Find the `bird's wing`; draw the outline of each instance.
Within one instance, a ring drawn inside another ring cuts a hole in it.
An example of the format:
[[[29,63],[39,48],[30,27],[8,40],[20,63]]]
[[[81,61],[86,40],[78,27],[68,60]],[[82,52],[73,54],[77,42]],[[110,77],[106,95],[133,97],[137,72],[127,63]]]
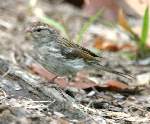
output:
[[[104,59],[102,58],[104,57],[100,57],[94,53],[89,50],[74,43],[64,38],[60,37],[57,40],[62,47],[63,56],[64,54],[66,58],[76,59],[77,58],[83,58],[87,63],[87,64],[91,65],[96,68],[96,69],[105,71],[111,73],[122,76],[123,77],[130,79],[131,79],[135,78],[131,76],[132,75],[127,74],[117,71],[116,71],[111,68],[104,66],[100,64],[100,60]]]
[[[72,42],[62,37],[57,37],[57,41],[58,41],[60,45],[61,43],[62,48],[63,46],[62,52],[63,50],[65,54],[66,52],[66,56],[68,54],[70,58],[72,54],[72,59],[73,57],[76,58],[82,58],[87,61],[90,60],[95,60],[95,59],[99,60],[103,58],[104,57],[101,57],[87,49],[81,46],[79,46],[79,45]],[[67,49],[63,49],[66,47],[67,47]]]

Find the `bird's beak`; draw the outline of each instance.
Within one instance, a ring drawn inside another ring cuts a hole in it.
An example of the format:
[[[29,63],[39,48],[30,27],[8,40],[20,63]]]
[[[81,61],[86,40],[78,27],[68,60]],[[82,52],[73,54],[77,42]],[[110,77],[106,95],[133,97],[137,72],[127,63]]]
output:
[[[32,29],[29,27],[25,29],[25,39],[27,39],[27,40],[31,38]]]
[[[25,30],[26,33],[31,33],[32,32],[32,28],[31,27],[27,27]]]

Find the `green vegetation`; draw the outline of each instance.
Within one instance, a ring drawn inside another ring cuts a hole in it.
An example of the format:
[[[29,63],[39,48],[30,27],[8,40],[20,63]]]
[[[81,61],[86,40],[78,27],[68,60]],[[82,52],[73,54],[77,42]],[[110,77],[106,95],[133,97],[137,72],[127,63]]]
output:
[[[40,18],[42,22],[46,23],[54,27],[60,31],[66,38],[69,38],[69,35],[67,30],[64,25],[55,20],[51,18],[46,16],[43,16]]]
[[[54,27],[60,31],[66,38],[70,39],[70,36],[67,26],[66,26],[63,24],[62,24],[56,20],[53,19],[45,15],[43,11],[39,8],[36,8],[36,5],[38,1],[36,0],[30,0],[29,3],[29,8],[30,12],[36,15],[41,21],[50,25]],[[91,16],[88,21],[83,24],[83,26],[77,34],[75,38],[76,38],[77,43],[80,44],[83,39],[83,37],[85,33],[93,23],[97,20],[100,15],[101,15],[102,11],[98,11],[95,15]]]
[[[95,15],[91,16],[88,21],[83,24],[83,26],[77,34],[76,36],[76,40],[78,44],[81,44],[81,42],[83,39],[84,34],[86,33],[89,28],[97,19],[101,14],[101,13],[99,10]],[[68,32],[70,31],[67,31],[67,27],[66,29],[65,26],[57,21],[49,17],[45,16],[41,16],[40,18],[42,22],[46,23],[52,26],[53,26],[65,35],[65,37],[69,38],[70,36]]]
[[[142,50],[146,49],[146,42],[148,38],[149,28],[149,10],[148,6],[145,10],[144,16],[143,19],[143,23],[141,35],[139,43],[140,49]]]
[[[87,33],[87,31],[92,24],[97,20],[100,15],[101,15],[102,11],[98,11],[95,15],[91,16],[87,22],[85,22],[83,26],[78,33],[76,37],[76,40],[79,45],[82,40],[85,33],[86,31]]]
[[[118,20],[120,25],[126,30],[137,44],[138,48],[137,55],[136,53],[135,57],[133,56],[135,55],[130,55],[130,57],[132,56],[132,58],[137,58],[136,59],[147,57],[150,52],[150,48],[147,47],[147,42],[149,31],[149,7],[146,7],[143,18],[143,23],[141,27],[142,31],[141,32],[141,36],[139,36],[133,31],[131,27],[128,23],[128,22],[125,17],[122,11],[121,11],[119,16],[119,20]]]

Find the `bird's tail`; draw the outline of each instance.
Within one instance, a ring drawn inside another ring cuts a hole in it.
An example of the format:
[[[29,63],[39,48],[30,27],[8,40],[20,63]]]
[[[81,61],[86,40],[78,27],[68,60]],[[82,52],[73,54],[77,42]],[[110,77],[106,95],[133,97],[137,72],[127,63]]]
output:
[[[92,66],[94,64],[95,67],[99,70],[101,70],[114,74],[127,78],[127,79],[132,80],[136,78],[132,76],[133,75],[123,73],[112,69],[113,68],[106,67],[98,63],[95,64],[95,63],[92,63]]]

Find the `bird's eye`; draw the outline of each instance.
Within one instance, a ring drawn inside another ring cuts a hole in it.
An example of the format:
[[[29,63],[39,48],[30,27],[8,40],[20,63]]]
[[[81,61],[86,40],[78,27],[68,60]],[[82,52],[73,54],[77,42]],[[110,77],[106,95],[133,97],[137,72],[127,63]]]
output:
[[[39,29],[36,29],[37,32],[39,32],[43,29],[37,28]]]

